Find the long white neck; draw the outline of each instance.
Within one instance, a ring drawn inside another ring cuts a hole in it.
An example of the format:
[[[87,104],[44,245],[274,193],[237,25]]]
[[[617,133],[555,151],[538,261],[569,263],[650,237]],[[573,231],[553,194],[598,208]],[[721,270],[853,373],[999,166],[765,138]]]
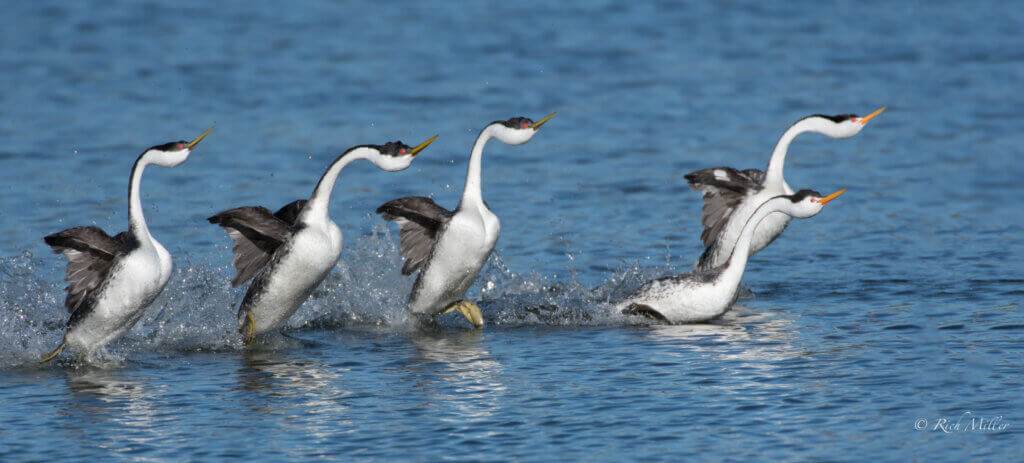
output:
[[[812,132],[823,133],[831,125],[835,125],[832,121],[819,117],[808,117],[797,122],[784,132],[777,143],[773,152],[766,170],[766,174],[765,185],[784,185],[783,172],[783,168],[786,156],[791,142],[799,135],[806,132]]]
[[[467,172],[463,195],[460,203],[460,207],[468,205],[482,205],[481,170],[481,161],[483,149],[487,142],[494,137],[493,126],[490,125],[481,131],[473,146]]]
[[[308,202],[305,206],[300,216],[300,220],[313,219],[329,220],[328,210],[331,196],[337,179],[344,168],[353,161],[367,158],[370,149],[362,147],[349,150],[341,155],[330,165],[321,178]]]
[[[150,163],[146,158],[146,153],[143,153],[136,161],[131,171],[129,189],[129,210],[130,232],[141,242],[149,244],[152,240],[147,224],[144,217],[140,196],[140,185],[143,172]]]
[[[788,197],[775,197],[763,203],[746,222],[734,247],[722,276],[731,279],[735,279],[737,285],[742,277],[748,259],[751,242],[757,226],[764,218],[773,213],[788,211],[787,205],[793,204]]]

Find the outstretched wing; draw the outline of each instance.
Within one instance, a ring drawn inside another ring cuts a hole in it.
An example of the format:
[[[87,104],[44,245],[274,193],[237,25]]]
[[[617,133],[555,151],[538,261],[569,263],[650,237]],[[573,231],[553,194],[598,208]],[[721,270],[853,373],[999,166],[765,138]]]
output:
[[[704,228],[701,238],[705,246],[710,246],[722,231],[736,208],[747,196],[755,194],[763,188],[764,172],[756,169],[749,169],[741,171],[730,167],[716,167],[693,172],[684,176],[692,190],[699,190],[703,192],[703,209],[702,224]]]
[[[403,274],[408,275],[419,269],[431,253],[439,231],[454,214],[435,203],[432,199],[424,197],[405,197],[388,202],[378,208],[376,212],[382,214],[384,219],[394,221],[400,228],[400,244],[401,254],[406,260],[402,270]]]
[[[240,286],[257,274],[266,264],[272,255],[293,233],[293,224],[283,220],[262,206],[247,206],[224,211],[208,218],[209,222],[223,227],[235,244],[233,251],[234,256],[233,263],[236,269],[236,275],[232,282],[232,286]],[[298,202],[294,202],[277,212],[290,219],[290,208]],[[296,209],[302,209],[300,204]]]
[[[81,305],[88,295],[95,291],[106,278],[115,258],[122,253],[130,239],[127,232],[120,233],[114,237],[110,237],[100,228],[93,226],[72,228],[44,237],[44,242],[52,248],[54,253],[63,253],[68,259],[65,279],[69,282],[65,304],[68,311],[73,314]]]
[[[298,217],[304,207],[308,201],[303,199],[299,199],[292,202],[283,207],[273,214],[277,218],[294,227]]]

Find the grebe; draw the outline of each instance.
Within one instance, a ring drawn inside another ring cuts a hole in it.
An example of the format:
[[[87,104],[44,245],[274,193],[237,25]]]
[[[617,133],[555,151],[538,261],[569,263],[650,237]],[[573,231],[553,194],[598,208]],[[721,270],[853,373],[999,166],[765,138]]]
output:
[[[759,205],[744,225],[734,248],[726,263],[709,270],[698,269],[690,273],[659,278],[645,284],[616,306],[624,314],[641,315],[671,323],[687,323],[708,321],[725,313],[736,299],[737,291],[743,275],[754,236],[759,223],[772,214],[781,213],[788,217],[807,218],[818,214],[826,204],[843,193],[845,189],[824,197],[810,190],[802,190],[794,194],[776,196]]]
[[[392,172],[406,169],[417,154],[436,139],[436,135],[414,148],[399,142],[392,142],[382,145],[363,145],[350,148],[332,162],[320,179],[309,200],[297,200],[272,213],[264,207],[250,206],[227,210],[208,218],[209,222],[223,227],[235,244],[233,250],[236,275],[231,284],[237,287],[254,278],[238,310],[238,331],[243,334],[245,346],[251,344],[256,335],[272,330],[289,319],[336,265],[342,250],[343,239],[340,229],[329,217],[330,197],[338,177],[344,167],[355,160],[366,159],[382,170]]]
[[[484,146],[493,138],[510,145],[520,145],[530,141],[540,127],[557,114],[553,113],[539,121],[518,117],[490,123],[479,134],[472,149],[463,195],[456,211],[448,211],[427,197],[406,197],[390,201],[377,209],[384,219],[396,222],[400,228],[401,255],[406,259],[401,272],[407,275],[420,270],[409,298],[408,309],[415,315],[436,316],[458,310],[474,327],[481,328],[484,322],[479,308],[475,303],[459,299],[472,284],[491,253],[499,236],[500,222],[497,216],[491,212],[482,198],[481,185],[481,159]]]
[[[684,175],[692,190],[702,190],[704,201],[702,223],[704,227],[701,238],[707,248],[695,265],[696,269],[707,270],[723,265],[729,258],[742,228],[757,207],[768,199],[780,195],[791,195],[795,191],[783,180],[783,166],[789,145],[795,137],[806,132],[817,132],[836,139],[852,137],[861,131],[868,122],[887,108],[883,107],[862,118],[851,114],[834,116],[814,115],[802,119],[787,129],[777,143],[766,170],[749,169],[741,171],[730,167],[720,167],[701,170]],[[749,254],[755,254],[767,246],[778,237],[790,222],[791,217],[783,213],[776,213],[762,221],[755,232]]]
[[[173,267],[171,255],[149,232],[144,216],[139,190],[143,172],[147,166],[175,167],[185,162],[196,145],[212,131],[212,127],[191,142],[181,141],[167,143],[149,148],[138,157],[131,170],[129,186],[129,230],[111,237],[97,226],[74,227],[45,237],[43,242],[52,247],[54,253],[63,253],[68,259],[65,279],[69,282],[65,304],[70,314],[63,341],[55,350],[41,359],[41,364],[52,360],[66,347],[88,354],[119,338],[135,324],[168,283]]]

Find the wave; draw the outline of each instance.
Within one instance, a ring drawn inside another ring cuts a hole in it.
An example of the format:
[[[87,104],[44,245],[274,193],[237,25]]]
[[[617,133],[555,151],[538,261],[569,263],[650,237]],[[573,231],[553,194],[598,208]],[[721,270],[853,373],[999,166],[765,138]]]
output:
[[[192,352],[242,349],[241,338],[236,331],[236,312],[247,287],[231,288],[229,283],[234,271],[230,264],[229,244],[220,251],[196,261],[191,255],[175,256],[175,269],[169,284],[136,325],[124,337],[90,359],[89,363],[118,365],[138,352]],[[520,273],[510,270],[496,251],[465,298],[479,303],[487,326],[550,325],[560,326],[646,324],[646,320],[612,312],[610,302],[622,299],[648,279],[675,271],[668,267],[642,267],[638,264],[622,266],[594,288],[578,282],[571,271],[565,281],[532,272]],[[402,263],[396,241],[386,226],[377,224],[370,233],[357,238],[355,244],[347,243],[338,266],[280,331],[286,333],[314,329],[335,329],[347,327],[366,327],[386,331],[405,331],[417,328],[404,306],[416,276],[401,276]],[[68,315],[63,307],[64,283],[60,281],[66,260],[61,256],[35,257],[29,251],[18,256],[0,259],[0,366],[31,365],[60,342]],[[436,329],[465,329],[464,321],[455,315],[437,318]],[[58,359],[65,364],[76,364],[66,355]],[[282,341],[271,336],[270,347]]]

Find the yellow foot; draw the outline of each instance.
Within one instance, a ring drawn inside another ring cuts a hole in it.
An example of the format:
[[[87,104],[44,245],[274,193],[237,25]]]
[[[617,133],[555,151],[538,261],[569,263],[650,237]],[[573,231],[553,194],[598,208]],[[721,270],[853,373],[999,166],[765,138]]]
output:
[[[53,351],[44,357],[40,360],[39,364],[44,364],[50,361],[59,355],[65,347],[67,342],[65,337],[61,344]]]
[[[244,335],[243,343],[246,347],[252,344],[255,338],[255,321],[253,315],[250,313],[246,313],[246,318],[242,325],[239,327],[238,331]]]
[[[457,311],[463,315],[475,328],[482,328],[484,323],[480,309],[475,303],[463,300],[459,300],[450,305],[444,310],[437,315],[445,314],[453,311]]]

